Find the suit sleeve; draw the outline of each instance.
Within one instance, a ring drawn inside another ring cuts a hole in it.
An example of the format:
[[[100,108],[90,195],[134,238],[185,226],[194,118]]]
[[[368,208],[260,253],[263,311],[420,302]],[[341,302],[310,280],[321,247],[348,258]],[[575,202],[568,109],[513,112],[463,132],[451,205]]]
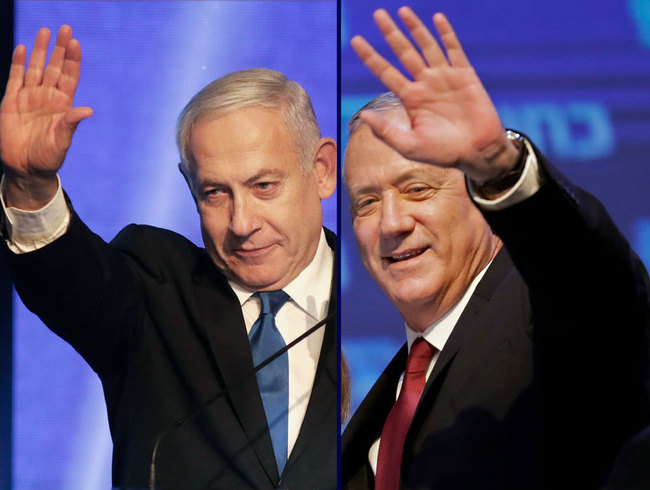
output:
[[[647,272],[641,261],[612,221],[602,204],[586,192],[574,186],[548,163],[540,153],[536,154],[546,182],[536,194],[521,203],[497,212],[484,211],[484,215],[496,234],[500,236],[531,291],[536,316],[543,319],[552,314],[556,326],[539,333],[545,336],[578,334],[582,341],[588,330],[592,338],[596,333],[606,336],[599,341],[604,349],[609,339],[637,336],[645,332],[649,300]],[[566,317],[573,326],[568,333],[561,324],[567,323],[556,316]],[[615,328],[622,323],[626,324],[626,328]],[[578,325],[585,325],[586,330],[581,329]]]
[[[89,230],[73,211],[69,227],[65,234],[50,244],[35,251],[23,254],[14,254],[5,247],[8,261],[16,289],[27,308],[39,316],[50,329],[73,346],[99,375],[117,370],[127,362],[129,350],[133,348],[139,334],[144,312],[142,289],[140,282],[122,254]]]
[[[483,213],[496,234],[500,236],[529,289],[534,318],[535,374],[540,387],[541,408],[545,419],[544,435],[550,457],[574,461],[578,452],[595,467],[607,467],[620,445],[649,422],[646,379],[647,375],[649,304],[648,275],[642,263],[611,219],[601,203],[592,196],[571,184],[536,151],[545,182],[537,193],[518,204],[500,211]]]

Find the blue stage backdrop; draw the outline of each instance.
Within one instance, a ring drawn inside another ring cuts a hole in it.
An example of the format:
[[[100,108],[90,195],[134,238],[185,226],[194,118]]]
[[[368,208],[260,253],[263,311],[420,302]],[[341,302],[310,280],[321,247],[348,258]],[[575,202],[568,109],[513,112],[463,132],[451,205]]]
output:
[[[335,1],[24,1],[16,1],[16,42],[27,44],[30,51],[36,31],[45,25],[55,32],[62,23],[70,24],[83,49],[82,74],[75,104],[93,106],[95,114],[80,125],[60,177],[79,215],[98,234],[109,240],[127,223],[146,223],[173,229],[200,244],[199,223],[192,199],[176,167],[178,159],[174,138],[176,116],[194,93],[217,77],[231,71],[253,67],[275,68],[303,85],[311,96],[324,136],[337,137],[337,9]],[[105,489],[110,487],[111,443],[99,380],[73,349],[52,334],[15,299],[14,489]],[[325,203],[325,225],[336,230],[336,195]]]
[[[352,35],[362,34],[385,54],[390,52],[371,19],[374,8],[386,7],[393,16],[400,5],[409,4],[431,28],[433,12],[441,11],[447,14],[464,46],[466,52],[495,102],[505,125],[526,132],[558,167],[575,182],[594,194],[606,205],[615,221],[643,259],[650,266],[650,28],[650,0],[582,0],[570,2],[559,0],[478,1],[418,0],[409,2],[390,0],[365,1],[343,0],[341,12],[341,123],[343,128],[352,114],[371,98],[385,90],[358,59],[348,44]],[[400,316],[361,266],[353,236],[346,192],[341,188],[342,339],[351,369],[354,409],[404,340],[403,323]],[[345,148],[346,138],[343,134],[340,145]]]

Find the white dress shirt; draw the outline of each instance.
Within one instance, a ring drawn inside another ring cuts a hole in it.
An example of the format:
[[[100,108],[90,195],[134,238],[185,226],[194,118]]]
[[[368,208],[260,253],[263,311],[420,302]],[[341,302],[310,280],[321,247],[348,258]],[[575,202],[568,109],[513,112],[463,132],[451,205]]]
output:
[[[324,231],[321,230],[317,251],[309,265],[289,284],[283,290],[292,298],[279,311],[276,317],[276,324],[286,343],[289,343],[327,316],[334,263],[334,254],[327,244]],[[4,191],[0,200],[8,222],[9,248],[15,253],[26,253],[43,247],[65,234],[70,220],[70,213],[59,181],[59,188],[53,199],[44,207],[35,211],[27,211],[5,206]],[[324,328],[320,328],[311,335],[297,344],[288,351],[289,363],[289,410],[288,451],[289,455],[297,439],[307,408],[312,389],[324,335]],[[260,300],[252,297],[253,292],[233,282],[229,282],[241,304],[247,332],[251,329],[261,310]],[[4,179],[0,185],[0,190],[4,190]]]
[[[276,316],[276,324],[287,345],[327,316],[331,289],[331,284],[334,261],[333,252],[327,244],[324,232],[322,230],[315,258],[296,278],[283,289],[291,298],[279,311]],[[298,436],[307,408],[312,389],[324,335],[324,326],[288,350],[289,367],[289,416],[288,449],[289,455]],[[259,299],[252,296],[255,292],[246,289],[231,281],[231,286],[239,299],[248,334],[261,312],[261,304]]]
[[[405,323],[406,335],[409,353],[413,343],[418,337],[422,337],[433,346],[437,349],[428,365],[426,376],[427,381],[439,356],[461,315],[480,281],[489,267],[491,261],[474,279],[462,297],[439,319],[421,333],[413,330]],[[376,474],[380,438],[378,438],[369,449],[368,458],[374,473]],[[398,397],[401,390],[403,374],[398,383],[395,400]]]
[[[70,220],[70,213],[66,203],[60,181],[57,192],[50,202],[40,209],[33,211],[23,210],[11,207],[7,207],[4,198],[4,176],[0,184],[0,201],[7,220],[8,246],[11,251],[17,254],[26,253],[43,247],[65,234]]]

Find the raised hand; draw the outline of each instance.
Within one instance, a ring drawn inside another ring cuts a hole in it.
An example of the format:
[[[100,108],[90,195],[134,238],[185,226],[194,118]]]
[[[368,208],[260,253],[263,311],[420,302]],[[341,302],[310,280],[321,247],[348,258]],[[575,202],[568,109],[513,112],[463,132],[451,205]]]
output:
[[[517,150],[507,139],[501,121],[489,96],[468,60],[452,27],[443,14],[434,15],[433,20],[444,47],[444,51],[431,33],[409,7],[401,7],[398,13],[420,50],[411,43],[385,10],[381,9],[375,12],[374,19],[385,39],[413,80],[406,77],[383,57],[362,36],[355,36],[350,43],[363,63],[392,91],[401,99],[412,125],[407,129],[374,111],[363,111],[360,118],[370,127],[374,134],[407,158],[444,167],[455,167],[465,172],[470,178],[479,182],[494,179],[510,170],[517,162]]]
[[[26,71],[26,48],[22,45],[17,46],[14,53],[5,95],[0,106],[0,154],[4,168],[5,194],[7,204],[28,209],[35,209],[46,203],[53,195],[57,188],[56,173],[62,165],[78,123],[93,114],[90,107],[71,107],[79,79],[81,56],[80,42],[72,38],[72,29],[65,25],[60,28],[49,62],[45,68],[50,32],[46,27],[39,30]]]

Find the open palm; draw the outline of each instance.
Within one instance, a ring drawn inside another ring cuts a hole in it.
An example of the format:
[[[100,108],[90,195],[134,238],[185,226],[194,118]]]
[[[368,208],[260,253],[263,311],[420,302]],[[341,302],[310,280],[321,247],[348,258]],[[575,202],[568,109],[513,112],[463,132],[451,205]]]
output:
[[[407,158],[444,167],[455,167],[465,172],[469,177],[484,180],[494,174],[502,171],[502,162],[495,166],[494,161],[505,153],[509,160],[517,155],[508,140],[497,112],[490,98],[467,58],[448,20],[440,13],[433,17],[445,51],[411,9],[404,7],[399,10],[399,14],[421,51],[417,50],[397,26],[385,10],[375,12],[375,20],[385,39],[413,80],[409,79],[383,57],[362,37],[356,36],[351,43],[357,54],[370,70],[392,91],[400,98],[410,120],[410,128],[405,128],[374,111],[363,111],[361,117],[378,137]]]
[[[50,35],[49,29],[43,28],[38,32],[28,67],[25,71],[26,49],[21,45],[15,50],[6,91],[0,107],[0,149],[5,172],[21,176],[46,177],[54,175],[62,165],[78,122],[92,114],[92,109],[85,107],[72,108],[72,104],[79,78],[81,51],[79,43],[72,38],[72,29],[68,26],[61,26],[49,63],[45,69],[45,61]]]

